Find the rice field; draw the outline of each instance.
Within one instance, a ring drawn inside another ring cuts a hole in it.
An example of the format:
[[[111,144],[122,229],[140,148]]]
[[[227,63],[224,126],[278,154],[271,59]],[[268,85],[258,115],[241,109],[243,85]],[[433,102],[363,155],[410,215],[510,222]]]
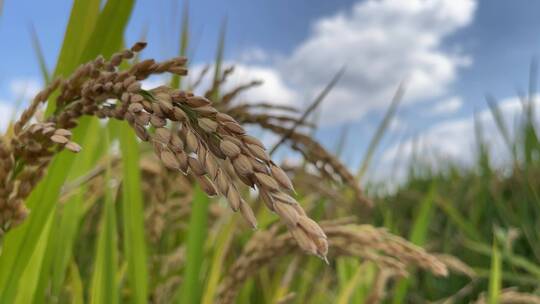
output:
[[[381,191],[384,185],[361,182],[399,105],[404,88],[400,88],[374,135],[360,168],[352,168],[312,136],[313,124],[308,118],[340,78],[339,72],[307,109],[264,103],[239,103],[240,93],[265,84],[251,78],[233,89],[223,88],[235,70],[223,63],[224,33],[217,43],[216,60],[193,76],[186,53],[190,33],[188,23],[183,24],[178,56],[161,61],[145,57],[143,41],[127,45],[123,35],[133,7],[133,0],[107,0],[102,7],[99,0],[75,0],[54,71],[41,64],[45,86],[10,123],[0,142],[0,303],[429,303],[540,303],[540,198],[538,194],[540,170],[540,148],[533,108],[535,91],[522,98],[523,112],[516,134],[511,136],[494,99],[489,104],[499,132],[503,135],[511,161],[503,168],[493,166],[481,127],[477,126],[477,145],[474,166],[464,167],[446,160],[445,166],[433,167],[416,157],[404,160],[410,166],[405,181],[392,191]],[[301,156],[299,163],[281,163],[273,156],[278,147]],[[140,83],[154,75],[165,75],[168,83],[144,90]],[[266,147],[253,127],[280,138],[277,145]],[[531,88],[535,87],[535,63],[531,65]],[[36,38],[36,57],[43,58]],[[209,87],[203,87],[203,78],[211,78]]]

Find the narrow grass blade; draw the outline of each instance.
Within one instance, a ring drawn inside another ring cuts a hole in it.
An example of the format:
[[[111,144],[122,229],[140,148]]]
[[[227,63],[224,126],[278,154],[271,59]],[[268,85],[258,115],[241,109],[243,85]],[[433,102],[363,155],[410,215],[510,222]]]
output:
[[[536,280],[540,281],[540,266],[529,260],[523,256],[517,255],[507,251],[502,251],[501,256],[504,261],[514,267],[519,268],[527,272],[536,277]],[[493,250],[489,245],[465,239],[463,243],[464,247],[473,251],[481,254],[485,256],[492,257]]]
[[[345,71],[345,67],[342,67],[334,76],[330,82],[327,85],[304,112],[302,115],[289,130],[286,134],[284,134],[278,142],[270,149],[269,154],[273,155],[277,150],[296,130],[308,117],[322,102],[331,91],[343,75]]]
[[[37,57],[40,69],[43,79],[46,84],[50,83],[50,76],[44,56],[39,39],[37,33],[33,24],[30,24],[30,32],[32,41],[32,45],[36,53],[36,57]]]
[[[499,251],[495,242],[494,243],[492,249],[491,269],[490,274],[489,280],[488,299],[488,304],[497,304],[499,301],[499,296],[501,288],[501,273],[502,263]]]
[[[54,257],[52,262],[51,295],[55,296],[59,296],[65,279],[66,271],[68,268],[73,252],[73,244],[75,243],[80,222],[84,216],[83,203],[85,193],[85,189],[82,189],[65,203],[58,225],[58,230],[62,232],[62,237],[57,240],[54,244],[56,248]]]
[[[18,292],[14,302],[15,304],[34,303],[33,299],[37,288],[39,276],[41,273],[43,260],[45,255],[50,234],[53,215],[51,215],[48,220],[43,230],[40,234],[36,247],[28,264],[19,280],[21,286],[18,287],[25,292]]]
[[[60,297],[60,293],[72,252],[80,221],[84,213],[83,208],[83,202],[88,189],[83,185],[80,190],[63,204],[61,208],[56,208],[55,220],[58,224],[53,227],[57,233],[52,234],[48,245],[47,254],[52,257],[45,266],[45,269],[50,269],[51,277],[43,275],[40,278],[40,286],[38,292],[40,295],[45,293],[46,284],[51,284],[49,293],[52,298]],[[103,132],[102,128],[97,120],[93,120],[89,123],[88,132],[99,136],[87,137],[84,150],[78,156],[77,165],[72,168],[67,180],[73,180],[83,175],[93,167],[102,151],[106,148],[100,139]]]
[[[371,262],[366,261],[362,265],[365,269],[359,283],[358,288],[354,292],[351,298],[353,303],[369,303],[368,301],[371,293],[374,288],[376,288],[376,282],[379,270],[375,264]]]
[[[69,267],[69,283],[71,295],[71,303],[76,304],[83,304],[84,302],[83,286],[80,274],[77,266],[73,260],[72,260]]]
[[[368,168],[374,153],[379,144],[390,125],[397,111],[399,105],[402,99],[405,92],[405,86],[403,82],[402,82],[395,93],[391,103],[377,129],[374,135],[371,139],[369,143],[367,151],[362,161],[357,174],[357,180],[361,180],[364,176]]]
[[[501,135],[507,147],[512,155],[515,161],[517,157],[514,143],[512,141],[509,130],[504,120],[503,115],[497,103],[495,98],[487,94],[486,98],[489,108],[494,120]]]
[[[40,183],[27,200],[27,204],[32,211],[26,222],[18,228],[7,234],[4,241],[4,249],[0,258],[0,286],[1,290],[0,297],[0,301],[11,302],[17,291],[16,287],[22,273],[28,262],[37,243],[37,240],[49,216],[55,209],[55,204],[57,203],[61,187],[66,179],[70,168],[75,158],[72,153],[64,152],[54,158],[49,167],[48,176]],[[83,129],[79,129],[79,131],[74,133],[75,141],[85,143]]]
[[[351,258],[341,257],[336,260],[336,268],[337,282],[338,290],[344,290],[358,268],[359,264],[357,260]]]
[[[347,142],[347,138],[349,131],[349,125],[344,125],[340,133],[336,147],[335,152],[336,157],[340,157],[345,149],[346,144]]]
[[[72,244],[75,237],[76,229],[76,225],[65,225],[66,222],[70,223],[73,221],[77,224],[80,217],[80,206],[77,199],[82,202],[84,191],[82,189],[80,194],[69,201],[61,209],[54,205],[51,212],[55,223],[59,222],[60,224],[51,227],[48,239],[46,243],[46,250],[42,252],[41,264],[32,266],[35,269],[41,269],[41,272],[26,272],[26,278],[20,278],[21,282],[38,281],[38,282],[32,294],[35,302],[44,302],[45,292],[48,285],[52,283],[50,294],[52,298],[59,295],[60,286],[63,280],[68,260],[72,251]],[[77,176],[89,169],[96,158],[94,152],[99,152],[96,147],[100,144],[96,137],[88,137],[84,144],[88,149],[83,150],[78,156],[80,160],[79,165],[75,167],[70,174],[72,176]],[[99,134],[100,125],[97,121],[93,121],[94,123],[89,124],[89,131],[95,134]],[[72,209],[73,206],[76,211],[69,214],[65,214],[59,210],[65,211]],[[65,263],[59,263],[59,261],[65,261]],[[69,205],[69,203],[74,203],[74,205]],[[52,273],[52,277],[48,275]]]
[[[474,240],[479,241],[483,239],[482,235],[472,223],[466,219],[456,207],[452,205],[450,201],[440,197],[438,197],[435,201],[440,209],[444,212],[455,225],[468,237]]]
[[[248,279],[242,288],[239,295],[238,296],[238,302],[241,303],[250,303],[254,300],[252,300],[253,296],[252,297],[253,292],[256,292],[255,286],[253,277],[252,279]]]
[[[182,22],[180,34],[179,56],[187,56],[187,51],[189,40],[189,2],[185,0],[182,15]],[[171,81],[171,87],[177,89],[181,88],[181,78],[177,75],[173,75]]]
[[[310,290],[312,286],[311,284],[315,279],[315,277],[318,273],[319,268],[320,269],[321,265],[320,261],[316,259],[309,259],[307,263],[304,265],[301,277],[303,279],[298,281],[298,285],[296,289],[296,299],[295,303],[305,303],[307,299]]]
[[[208,218],[209,199],[197,184],[194,190],[193,200],[186,245],[186,267],[183,278],[184,278],[180,291],[179,297],[180,303],[186,304],[193,303],[199,303],[201,298],[201,271],[203,260],[203,250],[207,234]]]
[[[98,20],[92,33],[88,41],[88,45],[83,49],[81,60],[79,61],[85,62],[94,58],[97,53],[107,57],[111,55],[121,47],[123,38],[124,30],[130,17],[134,4],[134,0],[109,0],[99,15]]]
[[[511,271],[502,271],[501,274],[502,282],[510,284],[513,286],[519,285],[535,287],[538,286],[538,279],[534,277],[526,275],[521,274],[517,274]],[[491,274],[491,268],[474,268],[474,270],[479,279],[480,278],[488,280]]]
[[[66,75],[75,69],[79,63],[82,52],[86,45],[91,34],[94,29],[99,14],[100,4],[101,1],[97,0],[74,0],[70,17],[66,29],[61,50],[58,59],[54,75]]]
[[[422,201],[420,203],[420,207],[417,214],[410,233],[409,240],[414,244],[421,246],[425,244],[428,235],[428,231],[431,220],[433,213],[433,207],[437,191],[436,184],[437,183],[433,182],[430,187],[429,191]]]
[[[139,146],[131,128],[124,122],[111,121],[111,126],[118,131],[123,162],[122,206],[123,231],[124,241],[124,253],[128,263],[128,280],[132,295],[132,302],[137,303],[147,303],[148,299],[148,277],[145,235],[144,230],[144,221],[141,182],[141,175],[139,167]]]
[[[81,62],[81,55],[84,48],[85,47],[98,19],[101,0],[75,0],[73,3],[70,16],[64,37],[63,42],[54,73],[55,76],[65,76],[72,72]],[[55,110],[55,104],[49,103],[46,110],[46,114],[49,115]]]
[[[220,278],[221,278],[226,255],[230,246],[236,225],[237,221],[237,217],[232,215],[228,222],[222,230],[221,228],[217,240],[211,247],[215,250],[214,251],[210,268],[210,272],[207,277],[207,282],[204,289],[203,299],[202,299],[201,303],[206,304],[211,304],[215,302],[215,297]]]
[[[98,243],[96,255],[91,289],[90,293],[91,297],[91,303],[112,303],[110,304],[118,303],[119,298],[118,291],[118,286],[116,282],[117,262],[118,253],[117,250],[117,238],[116,223],[115,204],[112,198],[110,186],[110,168],[108,168],[104,178],[105,196],[105,206],[101,221],[101,230],[98,237]]]
[[[65,63],[62,59],[65,46],[69,48],[75,43],[82,44],[78,41],[77,32],[72,32],[70,27],[67,30],[66,35],[55,74],[56,75],[68,74],[81,63],[89,61],[99,55],[108,57],[118,50],[122,43],[124,30],[130,17],[134,4],[134,0],[108,0],[103,9],[99,14],[97,19],[88,20],[83,16],[83,20],[75,23],[74,28],[78,28],[84,35],[88,35],[87,41],[80,50],[80,52],[74,54],[66,54]],[[72,18],[74,13],[78,15],[82,15],[86,14],[85,7],[91,4],[81,4],[76,7],[77,1],[74,6],[77,12],[72,11]],[[55,106],[50,102],[47,112],[48,114],[53,112]],[[93,30],[88,33],[87,25]],[[90,25],[92,20],[94,20],[94,26]],[[82,46],[79,46],[74,49],[76,50]],[[92,10],[95,7],[91,6]],[[65,51],[70,53],[70,50]],[[70,42],[68,45],[66,41]],[[90,3],[96,2],[95,0]]]
[[[216,55],[214,71],[213,86],[213,91],[211,97],[212,100],[217,101],[220,93],[219,90],[219,82],[221,75],[222,66],[224,57],[225,43],[226,34],[227,30],[227,19],[225,18],[222,23],[220,33]]]
[[[537,93],[538,75],[538,63],[537,59],[533,57],[530,64],[529,73],[529,82],[528,95],[529,111],[530,115],[533,115],[534,111],[535,103],[535,94]]]
[[[361,266],[357,267],[356,271],[352,277],[347,283],[340,293],[338,294],[337,299],[335,303],[340,304],[348,304],[351,297],[353,293],[357,287],[366,269],[365,269],[362,264]]]
[[[429,225],[431,221],[436,193],[436,185],[434,181],[430,187],[429,191],[420,203],[420,207],[414,221],[412,228],[410,232],[409,239],[413,244],[421,246],[425,243],[428,233]],[[399,281],[395,289],[393,299],[393,303],[403,303],[410,284],[410,277]]]
[[[292,260],[283,266],[283,270],[274,273],[274,282],[272,290],[272,294],[271,303],[279,303],[285,300],[288,295],[292,292],[294,279],[299,272],[299,265],[301,261],[300,256],[294,256]]]
[[[490,158],[488,146],[484,138],[484,134],[483,125],[478,113],[474,113],[474,124],[476,147],[476,164],[479,174],[477,181],[479,186],[478,194],[479,198],[476,203],[471,205],[468,211],[468,217],[473,224],[474,225],[478,225],[480,220],[485,212],[486,204],[489,199],[489,191],[488,186],[490,182],[491,173]]]

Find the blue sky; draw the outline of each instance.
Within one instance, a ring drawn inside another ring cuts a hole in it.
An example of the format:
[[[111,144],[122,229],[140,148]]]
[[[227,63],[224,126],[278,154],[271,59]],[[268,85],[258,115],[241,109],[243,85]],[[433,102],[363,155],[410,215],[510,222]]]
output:
[[[415,138],[420,138],[425,152],[466,161],[470,159],[473,142],[473,113],[478,112],[488,132],[493,131],[493,147],[499,144],[492,122],[486,112],[485,94],[489,92],[500,99],[510,122],[519,111],[515,97],[516,88],[527,89],[529,62],[539,53],[540,25],[540,2],[529,0],[437,0],[323,1],[202,0],[189,2],[191,30],[190,58],[194,71],[214,57],[220,25],[227,19],[226,61],[239,67],[233,83],[260,77],[267,82],[265,86],[249,94],[246,99],[265,100],[303,106],[315,95],[341,66],[347,66],[345,76],[323,105],[318,136],[327,147],[333,148],[344,126],[349,129],[347,148],[342,158],[352,166],[357,165],[375,128],[400,81],[408,78],[408,92],[394,124],[378,154],[379,164],[390,163],[398,149],[401,155],[409,155]],[[0,20],[0,38],[4,45],[0,50],[0,115],[24,91],[31,93],[40,86],[40,75],[29,32],[29,24],[34,25],[41,42],[49,68],[53,68],[61,44],[71,5],[71,1],[48,1],[6,0]],[[173,56],[177,52],[179,24],[184,1],[138,1],[125,40],[132,43],[147,29],[150,46],[144,56],[162,58]],[[493,148],[504,158],[504,150]]]

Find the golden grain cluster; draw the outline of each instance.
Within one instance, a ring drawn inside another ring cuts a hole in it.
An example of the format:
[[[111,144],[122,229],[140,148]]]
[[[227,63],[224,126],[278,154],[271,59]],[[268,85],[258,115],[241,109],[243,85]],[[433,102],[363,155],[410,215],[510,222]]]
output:
[[[24,219],[26,211],[22,201],[26,198],[44,170],[55,150],[65,148],[77,153],[81,148],[69,139],[79,117],[86,115],[123,120],[128,122],[141,140],[152,144],[157,155],[169,169],[194,175],[203,190],[210,196],[220,194],[226,197],[232,209],[240,212],[254,229],[258,224],[251,208],[241,196],[234,181],[239,179],[243,184],[256,189],[267,206],[282,218],[301,247],[308,252],[325,258],[328,250],[326,236],[318,224],[309,218],[295,199],[285,192],[294,190],[287,174],[271,160],[262,143],[257,139],[246,134],[245,130],[234,118],[215,109],[207,98],[195,96],[191,93],[162,86],[148,91],[141,89],[141,81],[152,75],[167,72],[179,75],[187,75],[186,58],[180,57],[158,63],[151,59],[136,63],[123,72],[117,69],[123,60],[134,58],[134,53],[141,51],[147,45],[141,42],[134,44],[133,48],[114,54],[108,62],[101,57],[80,67],[67,80],[56,80],[44,90],[38,94],[31,105],[16,123],[14,129],[15,134],[9,147],[3,148],[2,152],[9,155],[4,166],[6,179],[10,181],[4,195],[1,227],[6,231]],[[59,91],[56,101],[56,112],[44,122],[30,122],[39,104],[45,102],[58,87]]]

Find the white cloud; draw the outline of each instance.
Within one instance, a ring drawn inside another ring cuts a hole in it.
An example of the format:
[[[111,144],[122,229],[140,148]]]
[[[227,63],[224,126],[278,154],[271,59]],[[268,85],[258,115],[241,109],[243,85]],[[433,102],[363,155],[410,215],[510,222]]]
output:
[[[237,86],[246,84],[254,80],[258,80],[263,81],[263,85],[255,87],[243,92],[237,99],[238,102],[269,102],[282,105],[290,105],[295,103],[297,99],[297,93],[291,89],[284,83],[283,79],[277,71],[273,68],[260,65],[251,65],[235,62],[225,62],[224,67],[234,66],[234,71],[224,84],[223,89],[226,93]],[[207,74],[204,80],[200,85],[198,89],[200,93],[210,87],[213,74],[213,68],[211,68]],[[203,66],[194,66],[190,71],[190,78],[193,79],[199,76]]]
[[[289,54],[271,57],[265,50],[250,47],[234,61],[228,63],[235,65],[236,69],[224,87],[230,88],[254,79],[264,80],[264,85],[243,93],[241,101],[265,101],[302,107],[321,91],[340,68],[346,66],[345,74],[320,107],[324,117],[320,124],[327,125],[359,119],[368,112],[387,108],[400,82],[406,79],[407,89],[404,102],[409,104],[434,98],[439,99],[448,94],[448,89],[455,79],[459,68],[471,64],[471,59],[464,55],[443,50],[442,43],[445,38],[471,22],[476,6],[475,0],[369,0],[357,2],[349,11],[320,19],[314,24],[312,33]],[[459,99],[453,98],[445,105],[435,111],[451,111],[459,107]],[[189,70],[192,79],[198,75],[202,67],[196,66]],[[207,78],[200,87],[207,88],[211,77],[211,70]],[[268,61],[273,62],[272,67],[261,64]]]
[[[4,132],[16,110],[16,101],[20,101],[19,108],[23,107],[31,101],[34,97],[42,88],[41,82],[36,78],[16,78],[9,81],[5,98],[5,100],[0,100],[0,132]],[[18,109],[17,114],[18,116],[22,110]]]
[[[465,55],[445,52],[441,46],[444,38],[470,23],[477,4],[472,0],[368,0],[355,4],[350,11],[339,13],[335,16],[324,18],[315,23],[312,34],[285,59],[279,67],[282,77],[293,83],[296,89],[313,94],[322,88],[343,64],[347,67],[345,75],[323,105],[326,123],[335,123],[359,118],[370,110],[385,108],[401,80],[408,78],[406,101],[410,103],[441,96],[447,92],[449,86],[455,79],[458,68],[471,63]]]
[[[21,98],[25,101],[29,101],[40,91],[42,86],[40,81],[34,78],[20,78],[12,80],[9,84],[9,87],[12,98],[17,99]]]
[[[0,132],[4,132],[9,123],[15,109],[13,105],[4,101],[0,101]]]
[[[474,160],[477,142],[474,117],[467,118],[455,119],[442,122],[419,134],[416,139],[410,138],[400,145],[396,144],[385,151],[381,160],[387,163],[391,162],[397,157],[408,160],[415,150],[421,154],[425,160],[435,165],[444,157],[463,164],[471,164]],[[490,110],[486,108],[477,115],[482,131],[483,139],[488,146],[492,160],[495,165],[507,162],[511,156],[509,150],[504,141]],[[517,136],[518,123],[523,116],[523,107],[518,97],[504,99],[498,105],[504,122],[508,129],[512,140]],[[537,95],[535,105],[536,115],[540,115],[540,101]]]
[[[272,102],[276,104],[293,104],[296,100],[296,93],[286,86],[279,74],[272,68],[261,66],[249,66],[241,64],[237,64],[235,67],[235,71],[224,88],[232,88],[245,83],[251,80],[262,80],[264,84],[247,91],[242,95],[245,101],[259,101]]]
[[[253,64],[247,64],[239,62],[224,62],[222,69],[227,67],[234,66],[234,72],[228,76],[227,80],[222,87],[223,92],[228,92],[241,85],[243,85],[255,80],[263,81],[263,85],[257,86],[243,92],[235,100],[238,102],[267,102],[275,104],[286,105],[294,104],[297,99],[296,92],[287,87],[282,78],[276,70],[272,68]],[[211,66],[200,84],[196,89],[196,93],[200,94],[204,94],[206,90],[210,88],[213,80],[214,67]],[[167,84],[169,78],[157,76],[142,81],[142,89],[150,89]],[[196,65],[189,68],[189,72],[188,81],[192,82],[198,78],[204,67],[203,65]]]
[[[406,129],[408,126],[408,124],[404,121],[398,117],[393,117],[393,118],[390,123],[389,127],[391,131],[397,131]]]
[[[400,146],[395,145],[386,151],[383,156],[383,160],[391,160],[397,157],[405,159],[409,159],[414,151],[421,153],[426,161],[429,160],[427,156],[434,156],[440,158],[449,158],[457,160],[463,160],[473,155],[471,148],[472,144],[475,140],[474,136],[474,121],[471,119],[463,119],[453,120],[441,123],[420,134],[416,138],[408,140]]]
[[[458,111],[463,106],[463,102],[461,98],[459,97],[454,96],[436,103],[428,112],[429,115],[445,115],[452,114]]]
[[[158,76],[155,76],[141,81],[141,86],[144,90],[148,90],[164,85],[166,85],[168,81],[169,80],[164,77]]]
[[[253,47],[247,49],[241,53],[238,59],[240,62],[247,63],[265,62],[266,61],[270,58],[269,54],[264,50],[258,47]]]

